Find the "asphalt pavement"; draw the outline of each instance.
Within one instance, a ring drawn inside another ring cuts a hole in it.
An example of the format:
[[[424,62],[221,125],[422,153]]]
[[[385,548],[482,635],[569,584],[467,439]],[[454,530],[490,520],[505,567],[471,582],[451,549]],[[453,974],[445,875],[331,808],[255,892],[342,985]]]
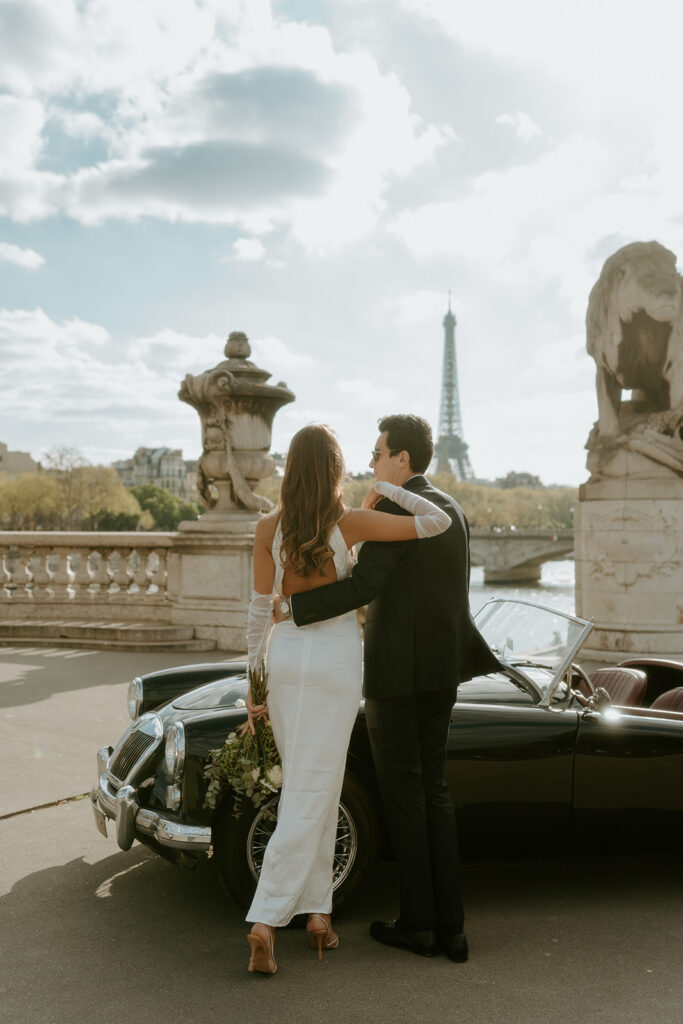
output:
[[[124,701],[130,676],[181,662],[222,660],[218,654],[186,655],[0,648],[0,1022],[10,1024],[160,1024],[169,1020],[198,1024],[208,1020],[284,1024],[465,1022],[479,1024],[680,1024],[683,1019],[683,860],[672,856],[566,859],[466,866],[463,872],[471,958],[464,966],[439,957],[431,961],[376,945],[367,934],[369,920],[394,916],[394,865],[380,864],[368,888],[337,921],[341,944],[319,963],[300,929],[280,930],[276,943],[277,975],[270,977],[248,975],[244,916],[221,892],[210,861],[187,873],[136,844],[126,853],[96,832],[88,799],[79,799],[95,782],[97,747],[114,742],[129,722]]]

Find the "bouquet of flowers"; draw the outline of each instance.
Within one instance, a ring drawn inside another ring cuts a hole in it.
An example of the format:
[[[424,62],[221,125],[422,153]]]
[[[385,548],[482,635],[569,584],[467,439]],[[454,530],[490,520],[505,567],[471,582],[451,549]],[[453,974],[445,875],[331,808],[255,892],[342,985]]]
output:
[[[264,715],[255,718],[253,735],[246,722],[241,729],[230,733],[221,748],[211,751],[203,775],[210,781],[203,806],[215,809],[217,801],[225,790],[231,789],[234,794],[234,814],[237,818],[241,811],[242,799],[246,796],[257,807],[279,790],[282,784],[282,766],[268,718]],[[263,664],[259,668],[248,672],[252,704],[256,706],[266,704],[267,694],[267,673]]]

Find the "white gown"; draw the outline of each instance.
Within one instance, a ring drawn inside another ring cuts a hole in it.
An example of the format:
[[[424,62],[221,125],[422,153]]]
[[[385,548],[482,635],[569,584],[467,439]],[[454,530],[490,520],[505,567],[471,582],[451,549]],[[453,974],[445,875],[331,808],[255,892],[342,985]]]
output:
[[[355,611],[329,620],[299,627],[290,618],[272,627],[266,658],[268,674],[268,711],[284,772],[276,827],[266,849],[256,892],[246,920],[276,926],[286,925],[295,914],[332,912],[332,873],[339,803],[350,735],[358,710],[361,694],[361,641]],[[337,525],[329,536],[338,580],[349,575],[354,562]],[[272,554],[275,565],[275,590],[281,593],[283,570],[280,557],[281,529],[278,523],[273,542]]]

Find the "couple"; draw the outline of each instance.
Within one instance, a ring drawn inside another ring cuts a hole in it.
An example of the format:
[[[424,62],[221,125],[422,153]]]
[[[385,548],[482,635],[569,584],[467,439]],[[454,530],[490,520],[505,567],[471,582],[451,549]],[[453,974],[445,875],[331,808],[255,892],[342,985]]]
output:
[[[468,525],[458,503],[429,484],[424,475],[434,453],[430,426],[414,414],[382,418],[371,461],[376,483],[358,511],[343,506],[344,467],[340,447],[326,426],[305,426],[291,441],[278,507],[257,523],[254,547],[254,592],[248,616],[248,658],[253,669],[265,661],[269,674],[267,711],[282,760],[283,778],[277,825],[265,853],[259,883],[246,920],[254,924],[247,938],[251,948],[250,971],[275,973],[274,927],[286,925],[295,914],[308,914],[307,931],[314,949],[336,949],[339,940],[331,925],[333,860],[338,810],[348,744],[361,696],[361,643],[354,610],[368,603],[364,649],[365,716],[384,810],[398,864],[400,917],[394,922],[374,921],[369,932],[379,942],[431,957],[440,949],[455,962],[468,959],[457,864],[457,833],[452,801],[443,774],[448,730],[458,682],[500,667],[471,620],[468,598],[469,560]],[[247,702],[250,720],[267,710]],[[356,565],[350,549],[363,542]],[[270,633],[274,592],[276,624]]]

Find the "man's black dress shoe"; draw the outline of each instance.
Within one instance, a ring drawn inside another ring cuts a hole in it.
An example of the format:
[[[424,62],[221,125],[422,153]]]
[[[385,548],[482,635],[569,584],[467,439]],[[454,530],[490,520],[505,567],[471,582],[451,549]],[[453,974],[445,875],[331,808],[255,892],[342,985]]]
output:
[[[370,933],[373,938],[386,945],[408,950],[424,957],[432,957],[438,954],[434,931],[428,930],[413,930],[402,927],[400,920],[391,922],[373,921],[370,927]]]
[[[468,958],[468,946],[465,934],[439,929],[437,932],[438,942],[441,949],[453,962],[465,962]]]

